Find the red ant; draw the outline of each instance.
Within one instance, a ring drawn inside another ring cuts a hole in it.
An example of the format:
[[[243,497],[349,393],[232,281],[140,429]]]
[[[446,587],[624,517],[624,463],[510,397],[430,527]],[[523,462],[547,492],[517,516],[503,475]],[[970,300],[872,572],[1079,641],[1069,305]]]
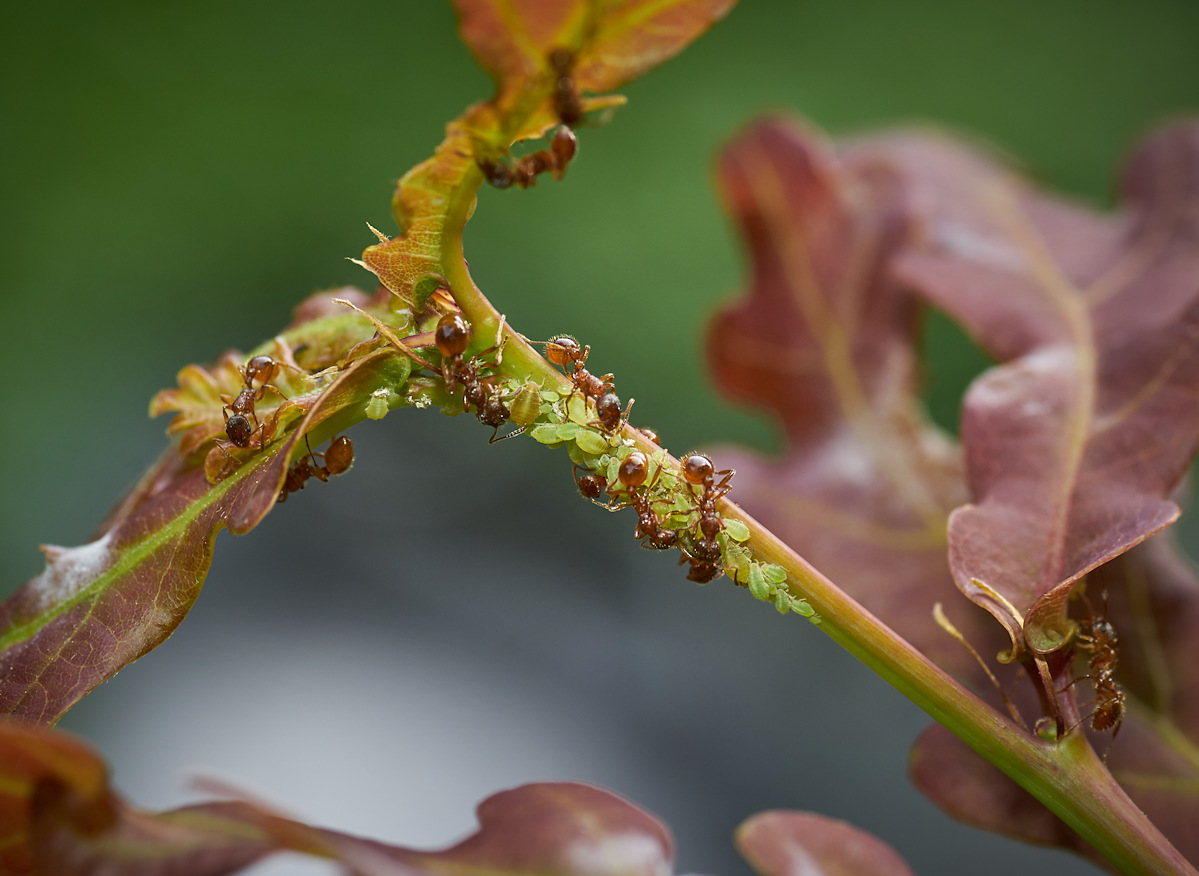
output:
[[[354,456],[352,441],[346,436],[339,436],[332,441],[325,453],[314,453],[309,445],[308,453],[289,468],[277,500],[280,504],[286,500],[288,495],[303,488],[307,480],[314,477],[323,482],[327,482],[330,476],[343,473],[351,467]],[[323,466],[315,461],[318,456],[324,460]]]
[[[614,393],[614,375],[610,373],[599,377],[592,374],[585,366],[590,350],[590,346],[581,347],[573,337],[561,334],[545,342],[547,359],[562,368],[572,383],[572,389],[566,400],[567,405],[576,393],[595,401],[597,412],[597,423],[605,432],[612,433],[620,430],[627,422],[628,414],[633,404],[632,399],[622,414],[620,398]]]
[[[1091,679],[1095,698],[1095,707],[1090,716],[1090,727],[1097,731],[1113,730],[1112,743],[1120,730],[1125,711],[1125,694],[1113,678],[1117,663],[1117,634],[1113,625],[1106,618],[1106,591],[1104,597],[1104,610],[1097,617],[1091,608],[1091,616],[1079,621],[1077,637],[1077,647],[1091,655],[1089,661],[1090,674],[1075,679],[1068,687],[1084,679]]]
[[[642,494],[635,490],[644,484],[648,476],[649,460],[642,451],[632,451],[621,464],[618,470],[618,478],[624,489],[611,493],[613,499],[624,494],[628,500],[625,505],[609,506],[612,510],[632,506],[639,517],[634,537],[642,540],[642,547],[658,549],[669,549],[677,544],[677,532],[665,528],[653,509],[649,494],[661,472],[660,465],[653,480]]]
[[[510,168],[505,159],[493,161],[481,158],[477,158],[477,164],[487,180],[494,188],[505,189],[515,184],[520,188],[529,188],[535,184],[537,175],[549,171],[555,180],[561,180],[569,163],[577,151],[577,139],[569,127],[562,125],[554,134],[549,149],[543,149],[518,159]]]
[[[463,407],[468,413],[471,405],[475,405],[477,418],[482,422],[495,428],[494,439],[499,429],[509,418],[509,411],[498,391],[487,378],[480,378],[479,372],[484,365],[479,362],[480,358],[497,349],[498,345],[491,347],[468,359],[463,357],[471,338],[471,330],[459,313],[448,313],[440,319],[434,332],[434,342],[442,357],[442,374],[449,392],[454,392],[458,384],[463,385]]]
[[[717,577],[721,571],[719,564],[721,553],[717,537],[723,528],[723,522],[715,507],[716,501],[731,491],[730,481],[736,472],[732,469],[716,471],[713,462],[705,455],[691,452],[681,460],[681,473],[684,480],[689,486],[700,486],[702,491],[697,500],[698,516],[692,550],[683,550],[685,559],[691,561],[692,567],[688,578],[703,583]],[[721,475],[725,476],[717,483],[716,478]]]
[[[548,60],[551,68],[556,77],[554,85],[554,110],[564,125],[573,126],[582,118],[583,113],[582,100],[575,87],[572,73],[575,62],[575,56],[568,48],[556,48],[549,53]]]
[[[615,433],[621,431],[628,421],[628,416],[634,402],[631,398],[627,407],[621,412],[621,402],[618,396],[612,392],[607,392],[600,396],[596,401],[597,420],[592,425],[599,425],[605,433]]]
[[[606,479],[601,475],[575,465],[573,472],[574,478],[580,494],[603,507],[610,507],[604,503],[598,501],[606,487]],[[581,476],[580,469],[584,472]]]
[[[259,422],[255,409],[256,403],[262,399],[268,389],[285,398],[279,390],[268,382],[277,375],[282,365],[269,356],[262,355],[251,358],[242,369],[244,387],[236,397],[221,394],[220,398],[225,404],[222,410],[229,442],[240,449],[249,447],[254,434],[260,434],[260,448],[265,447],[268,430]],[[257,389],[252,385],[256,379],[262,385]],[[275,416],[268,422],[277,424],[277,411]]]

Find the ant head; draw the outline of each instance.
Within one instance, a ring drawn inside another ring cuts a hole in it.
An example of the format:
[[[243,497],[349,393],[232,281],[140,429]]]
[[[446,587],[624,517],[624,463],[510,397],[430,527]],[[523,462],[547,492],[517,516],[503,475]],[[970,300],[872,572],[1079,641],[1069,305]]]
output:
[[[470,328],[459,313],[449,313],[440,318],[434,333],[435,345],[442,356],[449,357],[461,355],[466,349],[469,343],[471,335]]]
[[[602,494],[607,481],[598,474],[589,472],[579,476],[579,467],[575,465],[574,475],[579,491],[582,495],[593,500],[598,499]]]
[[[253,433],[253,428],[248,418],[240,414],[235,414],[226,419],[226,433],[230,441],[237,447],[248,447]]]
[[[560,76],[565,76],[569,75],[573,67],[575,60],[574,53],[569,49],[563,47],[559,47],[550,51],[548,55],[548,60],[551,67],[556,74]]]
[[[707,456],[697,453],[692,453],[683,458],[681,465],[683,478],[689,483],[695,485],[703,485],[706,481],[714,476],[714,464]]]
[[[619,422],[621,415],[621,400],[615,393],[607,392],[600,396],[596,401],[596,409],[599,420],[606,425],[609,424]]]
[[[509,410],[498,396],[492,394],[485,401],[478,412],[478,417],[480,421],[487,425],[498,427],[509,419]]]

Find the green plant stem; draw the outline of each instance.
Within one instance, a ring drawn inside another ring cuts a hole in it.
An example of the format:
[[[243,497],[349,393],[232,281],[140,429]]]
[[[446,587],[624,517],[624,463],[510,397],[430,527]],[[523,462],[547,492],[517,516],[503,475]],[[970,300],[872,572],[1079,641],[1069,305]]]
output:
[[[1071,733],[1059,742],[1039,740],[982,701],[837,587],[748,514],[732,504],[721,512],[746,524],[751,529],[751,548],[763,559],[787,569],[791,593],[805,599],[819,615],[821,629],[917,705],[1042,802],[1124,873],[1171,873],[1192,874],[1197,873],[1126,794],[1097,757],[1082,731]]]
[[[1082,732],[1071,733],[1058,743],[1037,739],[977,697],[835,585],[734,503],[721,499],[719,512],[746,524],[752,533],[748,546],[759,560],[782,566],[788,572],[788,586],[793,595],[805,599],[820,616],[820,629],[1043,803],[1125,874],[1198,874],[1126,794],[1099,760]],[[463,255],[463,232],[483,177],[474,167],[456,189],[447,213],[441,252],[443,270],[455,300],[488,347],[500,324],[500,315],[474,283]],[[571,383],[533,349],[523,337],[505,325],[504,359],[499,371],[507,376],[536,379],[542,386],[568,390]],[[661,451],[636,430],[626,426],[624,436],[648,454]],[[676,468],[678,461],[666,456]]]

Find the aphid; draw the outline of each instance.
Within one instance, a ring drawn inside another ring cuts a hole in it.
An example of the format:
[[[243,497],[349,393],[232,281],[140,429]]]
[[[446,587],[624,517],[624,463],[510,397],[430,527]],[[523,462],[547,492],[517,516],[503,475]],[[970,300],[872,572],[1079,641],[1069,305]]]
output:
[[[468,412],[473,404],[480,421],[495,428],[492,438],[494,440],[499,428],[509,417],[509,411],[491,378],[480,377],[479,372],[486,365],[480,362],[480,358],[496,350],[499,345],[491,347],[468,359],[463,357],[471,339],[471,330],[460,314],[450,313],[441,317],[434,332],[434,342],[442,356],[442,373],[448,391],[454,392],[460,383],[463,387],[463,409]]]
[[[522,434],[528,427],[534,423],[541,413],[541,404],[540,387],[532,381],[527,381],[513,398],[509,408],[508,420],[517,425],[518,429],[497,438],[493,436],[488,443],[493,443]]]
[[[1090,654],[1089,663],[1090,674],[1074,681],[1090,678],[1095,696],[1095,706],[1090,716],[1090,725],[1094,730],[1103,731],[1111,729],[1113,742],[1118,734],[1125,711],[1125,694],[1113,678],[1117,663],[1117,634],[1113,625],[1106,618],[1106,594],[1104,595],[1105,610],[1097,616],[1088,617],[1080,621],[1076,641],[1079,649]]]
[[[378,420],[384,418],[390,409],[389,402],[390,392],[383,387],[372,392],[367,402],[365,410],[365,414],[369,419]]]
[[[582,117],[583,111],[581,98],[576,90],[572,74],[576,56],[568,49],[559,47],[552,50],[547,57],[555,79],[553,96],[555,112],[564,125],[574,126]]]
[[[624,489],[611,493],[613,499],[623,496],[628,497],[625,505],[609,506],[615,508],[633,506],[638,516],[634,537],[642,540],[642,547],[660,549],[674,547],[677,542],[677,532],[664,527],[652,507],[649,493],[661,472],[661,466],[645,492],[637,493],[637,488],[642,486],[648,478],[649,462],[645,454],[640,451],[633,451],[621,463],[617,476]]]

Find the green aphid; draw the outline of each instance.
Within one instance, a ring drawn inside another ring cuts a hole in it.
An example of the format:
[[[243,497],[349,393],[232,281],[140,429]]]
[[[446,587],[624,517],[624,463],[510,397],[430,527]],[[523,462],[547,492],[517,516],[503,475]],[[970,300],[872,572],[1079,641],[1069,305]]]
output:
[[[774,597],[776,610],[781,614],[788,614],[793,608],[791,596],[784,590],[779,590],[775,592]]]
[[[743,522],[734,519],[724,518],[723,522],[724,526],[724,531],[731,540],[738,542],[744,542],[748,540],[750,536],[750,532],[747,526]]]
[[[579,447],[577,443],[571,442],[567,447],[569,459],[576,465],[593,471],[596,467],[592,457],[582,451]]]
[[[381,388],[372,392],[366,404],[365,413],[366,417],[373,420],[380,420],[386,416],[390,409],[389,401],[390,391],[385,388]]]
[[[576,424],[564,423],[545,423],[535,425],[528,430],[528,434],[541,444],[559,444],[571,439],[577,429]]]
[[[773,585],[781,584],[785,582],[787,578],[786,570],[782,567],[774,564],[762,564],[762,572],[767,582]]]
[[[609,460],[606,473],[605,472],[608,483],[613,483],[617,481],[619,469],[622,459],[617,455],[612,455]]]
[[[750,572],[754,565],[748,553],[737,545],[726,542],[722,544],[725,563],[733,567],[733,577],[735,582],[740,584],[745,583]]]
[[[516,394],[509,407],[509,421],[521,427],[527,427],[533,424],[541,414],[540,387],[532,381],[527,381]]]
[[[575,395],[567,402],[567,419],[579,425],[586,426],[595,419],[589,413],[586,406],[586,400],[581,396]]]
[[[598,455],[603,453],[609,449],[609,445],[606,437],[593,429],[585,428],[579,428],[574,440],[582,450],[593,455]]]
[[[542,402],[547,403],[551,405],[560,400],[562,396],[555,390],[542,389],[540,392]]]
[[[770,596],[770,589],[763,575],[761,564],[755,562],[750,564],[748,575],[748,588],[752,596],[756,599],[763,601],[767,600]]]
[[[819,623],[820,619],[808,602],[803,599],[792,597],[792,611],[797,613],[812,620],[813,623]]]

